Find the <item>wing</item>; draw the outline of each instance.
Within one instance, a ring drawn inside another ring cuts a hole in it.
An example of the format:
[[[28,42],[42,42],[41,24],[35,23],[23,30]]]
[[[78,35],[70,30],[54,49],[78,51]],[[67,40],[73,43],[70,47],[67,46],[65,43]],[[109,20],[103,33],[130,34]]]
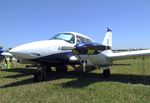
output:
[[[104,52],[104,54],[108,59],[115,60],[129,59],[140,57],[143,57],[150,56],[150,50],[138,50],[136,51],[131,51],[125,52],[113,53],[112,51],[108,51]]]
[[[4,52],[0,54],[3,56],[8,57],[12,57],[14,56],[10,53],[8,52]]]

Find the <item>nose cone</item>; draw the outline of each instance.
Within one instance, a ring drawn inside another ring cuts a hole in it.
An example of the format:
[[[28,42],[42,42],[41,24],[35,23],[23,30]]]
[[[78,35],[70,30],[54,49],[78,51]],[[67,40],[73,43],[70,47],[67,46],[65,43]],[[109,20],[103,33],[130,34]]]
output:
[[[39,41],[33,42],[18,46],[9,50],[10,53],[17,58],[22,59],[36,59],[42,57],[49,56],[47,55],[52,55],[57,53],[61,53],[63,51],[59,50],[60,47],[65,46],[70,46],[70,44],[64,41],[60,40],[42,40],[44,41]]]
[[[39,56],[41,55],[36,52],[39,51],[35,48],[37,48],[37,45],[38,47],[40,43],[38,42],[32,42],[30,43],[24,44],[11,49],[11,50],[8,51],[12,54],[13,54],[13,56],[17,57],[15,58],[26,59],[33,59],[38,57]]]
[[[30,53],[27,52],[28,49],[27,49],[24,45],[20,46],[14,48],[8,51],[12,54],[14,54],[12,55],[18,58],[28,59],[32,59],[32,56],[28,54]]]
[[[10,53],[17,58],[22,59],[33,59],[40,58],[40,57],[49,55],[51,53],[55,52],[55,50],[58,50],[58,45],[59,45],[61,44],[57,44],[61,42],[50,40],[52,41],[48,40],[44,40],[42,41],[38,41],[25,44],[21,45],[11,49],[12,50],[9,50]]]

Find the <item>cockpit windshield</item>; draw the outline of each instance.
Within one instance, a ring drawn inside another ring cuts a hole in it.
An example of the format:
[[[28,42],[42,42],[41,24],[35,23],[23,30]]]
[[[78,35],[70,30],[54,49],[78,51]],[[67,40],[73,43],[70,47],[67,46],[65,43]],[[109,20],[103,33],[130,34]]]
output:
[[[54,39],[62,40],[66,41],[70,43],[75,43],[75,36],[73,34],[69,33],[61,33],[59,34],[58,34],[55,36],[51,38],[51,40]]]

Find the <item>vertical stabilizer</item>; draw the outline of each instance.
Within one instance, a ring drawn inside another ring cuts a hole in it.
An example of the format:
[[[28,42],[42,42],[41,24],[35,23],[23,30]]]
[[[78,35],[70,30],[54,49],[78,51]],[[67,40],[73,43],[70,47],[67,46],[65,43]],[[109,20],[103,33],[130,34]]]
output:
[[[107,31],[107,32],[104,39],[102,44],[106,46],[110,46],[112,49],[112,30],[108,28]]]

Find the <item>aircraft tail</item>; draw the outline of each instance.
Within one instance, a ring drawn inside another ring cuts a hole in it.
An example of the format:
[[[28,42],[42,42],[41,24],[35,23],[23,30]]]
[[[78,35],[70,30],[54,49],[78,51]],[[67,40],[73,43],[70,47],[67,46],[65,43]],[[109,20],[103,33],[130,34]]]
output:
[[[106,46],[110,46],[108,47],[112,48],[112,30],[108,28],[107,31],[107,32],[104,39],[102,44]]]

